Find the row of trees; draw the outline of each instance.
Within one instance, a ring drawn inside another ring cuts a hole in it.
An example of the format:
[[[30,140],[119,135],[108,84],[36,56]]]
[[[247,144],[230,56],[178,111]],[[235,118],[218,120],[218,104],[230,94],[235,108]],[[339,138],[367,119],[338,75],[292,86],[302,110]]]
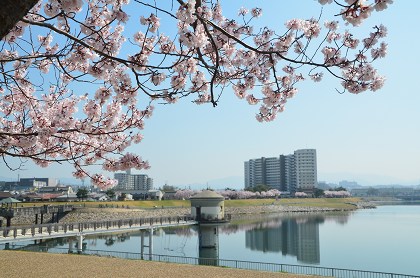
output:
[[[276,189],[270,189],[266,191],[258,191],[240,190],[225,189],[216,192],[218,193],[227,199],[240,199],[263,198],[277,198],[286,193],[280,191]],[[340,190],[324,191],[321,190],[322,194],[314,197],[324,197],[331,198],[350,197],[351,195],[348,191],[344,190]],[[177,190],[175,194],[175,199],[188,199],[192,196],[202,191],[199,190],[183,189],[185,190]],[[299,198],[303,198],[312,197],[312,194],[308,194],[304,192],[296,192],[293,197]]]
[[[80,189],[79,187],[76,193],[77,198],[83,201],[89,197],[89,190],[85,187],[81,187]],[[115,191],[113,189],[109,189],[105,191],[105,194],[111,199],[113,199],[116,195]]]
[[[258,191],[240,190],[224,189],[216,192],[218,193],[227,199],[241,199],[264,198],[277,198],[281,196],[282,192],[276,189],[270,189],[266,191]],[[322,192],[324,193],[316,197],[337,198],[350,197],[351,195],[348,191],[344,190],[327,190]],[[174,196],[175,198],[180,200],[184,200],[188,199],[194,195],[201,192],[200,190],[183,189],[185,190],[177,190]],[[88,198],[89,191],[85,188],[79,188],[76,194],[78,198],[82,200]],[[296,192],[293,197],[302,198],[310,197],[311,196],[304,192]],[[105,193],[111,199],[115,197],[115,191],[112,189],[108,189]],[[125,195],[120,198],[124,199]]]
[[[339,198],[350,197],[351,195],[348,191],[342,190],[337,191],[333,190],[334,191],[327,190],[325,191],[324,192],[324,196],[328,198]]]
[[[279,197],[281,194],[280,190],[274,189],[267,190],[269,191],[256,192],[245,190],[224,190],[218,191],[216,192],[228,199],[239,199],[262,198],[272,198]],[[176,191],[175,196],[176,199],[187,199],[196,194],[202,191],[198,190],[194,190],[186,189],[184,190],[180,190]]]
[[[279,197],[283,194],[286,194],[276,189],[272,189],[265,185],[262,186],[256,187],[251,190],[247,189],[243,190],[237,190],[226,188],[226,189],[217,191],[217,193],[221,195],[227,199],[240,199],[263,198],[275,198]],[[344,188],[340,187],[332,190],[325,190],[315,189],[314,197],[339,198],[345,197],[349,197],[352,195]],[[192,196],[201,192],[201,190],[197,190],[185,189],[181,190],[171,186],[171,187],[168,186],[164,188],[170,191],[176,191],[174,197],[180,200],[184,199],[184,200],[188,199]],[[87,188],[83,187],[79,188],[76,194],[79,199],[84,199],[88,198],[89,192]],[[313,196],[304,192],[296,192],[293,197],[302,198],[310,197]],[[117,195],[113,189],[109,189],[104,192],[110,198],[112,199]],[[262,189],[266,189],[261,191],[256,191],[257,188]],[[124,199],[125,195],[121,198]]]

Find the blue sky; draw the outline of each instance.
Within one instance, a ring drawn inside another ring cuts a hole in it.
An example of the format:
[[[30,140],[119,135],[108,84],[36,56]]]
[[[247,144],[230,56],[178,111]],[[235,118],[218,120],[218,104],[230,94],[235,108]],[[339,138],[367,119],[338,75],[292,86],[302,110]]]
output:
[[[381,184],[420,184],[420,96],[416,82],[420,77],[418,69],[419,55],[414,49],[420,44],[419,38],[416,33],[420,23],[417,19],[420,1],[394,1],[390,8],[366,21],[360,29],[360,33],[367,34],[373,25],[382,23],[388,27],[388,56],[374,65],[388,78],[382,90],[358,95],[336,93],[335,88],[339,88],[338,81],[327,77],[320,83],[307,82],[300,85],[298,94],[286,104],[286,110],[272,123],[259,123],[254,119],[258,108],[238,100],[229,89],[223,95],[220,103],[215,109],[209,105],[198,106],[185,99],[174,105],[157,105],[153,117],[146,122],[143,142],[130,149],[149,161],[153,168],[143,172],[154,178],[157,188],[165,183],[182,186],[199,183],[212,185],[215,180],[231,177],[232,184],[225,184],[231,187],[242,187],[243,162],[251,158],[275,156],[292,153],[295,149],[316,148],[318,157],[318,180],[333,182],[344,180],[354,180],[364,185]],[[244,1],[224,7],[224,11],[233,14],[242,6],[249,7],[259,6],[263,8],[263,17],[258,21],[277,30],[283,30],[285,21],[292,18],[318,16],[321,6],[310,0],[293,1]],[[22,171],[12,172],[0,162],[0,177],[15,179],[19,173],[21,177],[71,177],[71,165],[57,165],[44,169],[27,163]]]

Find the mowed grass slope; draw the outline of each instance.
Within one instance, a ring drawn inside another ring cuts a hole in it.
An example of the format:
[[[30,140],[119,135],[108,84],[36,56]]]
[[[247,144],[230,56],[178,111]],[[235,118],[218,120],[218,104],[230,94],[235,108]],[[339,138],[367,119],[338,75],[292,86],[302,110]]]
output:
[[[289,206],[310,207],[322,207],[342,209],[348,209],[355,208],[353,204],[361,200],[358,198],[285,198],[276,200],[274,199],[257,199],[235,200],[227,200],[225,203],[226,207],[254,206],[263,205],[285,205]]]
[[[281,205],[305,207],[322,207],[342,209],[350,209],[355,207],[352,204],[361,200],[358,198],[285,198],[283,199],[250,199],[228,200],[225,201],[225,207],[232,207],[258,206],[269,205]],[[183,207],[190,207],[190,200],[164,200],[160,201],[148,200],[143,201],[134,201],[90,202],[70,202],[66,204],[96,208],[100,206],[105,207],[105,206],[112,207],[124,207],[144,209],[158,208]],[[32,203],[19,203],[18,206],[41,206],[45,204],[54,205],[63,205],[63,202],[36,202]]]

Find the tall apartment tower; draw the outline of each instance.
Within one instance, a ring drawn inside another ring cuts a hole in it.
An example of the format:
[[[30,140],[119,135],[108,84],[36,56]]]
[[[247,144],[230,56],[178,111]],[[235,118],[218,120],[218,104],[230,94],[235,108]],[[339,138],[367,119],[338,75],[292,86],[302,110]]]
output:
[[[310,192],[317,186],[317,168],[316,149],[303,149],[301,150],[297,150],[294,152],[296,175],[296,186],[299,191]]]
[[[279,158],[284,160],[283,165],[282,185],[280,191],[297,192],[296,173],[295,156],[291,154],[289,155],[283,155]]]
[[[118,182],[117,187],[119,189],[129,190],[133,190],[134,189],[134,185],[131,173],[130,172],[130,171],[125,172],[127,173],[115,173],[114,176],[114,180],[115,178]]]
[[[244,172],[245,188],[252,187],[259,185],[266,185],[270,187],[275,188],[281,191],[288,191],[292,193],[297,191],[312,192],[313,188],[317,186],[317,174],[316,151],[315,149],[303,149],[301,150],[296,150],[293,154],[267,158],[263,157],[256,159],[252,159],[244,162]]]
[[[126,173],[116,173],[115,172],[114,177],[118,182],[117,189],[122,190],[141,190],[146,191],[152,189],[153,189],[153,179],[143,174],[131,174],[131,171],[127,171]]]
[[[257,159],[252,159],[248,161],[245,161],[245,187],[252,187],[258,185],[263,184],[267,185],[271,187],[277,187],[280,183],[280,161],[275,157],[266,158],[262,157]]]
[[[153,188],[153,179],[148,177],[147,175],[141,174],[137,175],[136,173],[136,175],[132,175],[134,187],[134,190],[149,190]]]

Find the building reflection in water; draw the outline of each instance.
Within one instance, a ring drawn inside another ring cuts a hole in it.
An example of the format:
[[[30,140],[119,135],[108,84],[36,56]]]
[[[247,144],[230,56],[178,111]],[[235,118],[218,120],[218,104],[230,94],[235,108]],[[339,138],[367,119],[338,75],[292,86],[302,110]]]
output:
[[[277,227],[256,228],[252,230],[246,231],[246,247],[252,250],[256,250],[264,252],[280,252],[284,255],[296,256],[299,261],[307,263],[320,263],[319,236],[319,223],[318,219],[308,219],[308,221],[303,222],[299,222],[294,219],[286,219],[281,221]]]
[[[206,224],[199,224],[198,234],[199,238],[198,237],[199,243],[199,265],[211,265],[216,266],[218,265],[219,251],[219,240],[218,225]]]
[[[295,256],[299,262],[314,264],[320,264],[320,258],[319,225],[326,221],[331,220],[343,224],[347,222],[349,214],[342,215],[328,214],[324,215],[305,215],[289,217],[282,217],[274,218],[269,220],[265,219],[259,223],[243,224],[236,227],[239,230],[245,229],[246,248],[256,251],[280,253],[283,255]]]
[[[298,261],[310,264],[320,264],[320,256],[319,225],[327,221],[333,221],[340,224],[346,224],[351,213],[337,213],[296,215],[271,217],[257,220],[246,221],[236,225],[232,223],[225,225],[201,225],[192,229],[198,229],[199,251],[199,263],[206,265],[217,265],[217,260],[219,257],[219,231],[223,234],[233,234],[241,231],[245,231],[245,241],[246,248],[257,251],[280,253],[285,256],[287,255],[296,257]]]

